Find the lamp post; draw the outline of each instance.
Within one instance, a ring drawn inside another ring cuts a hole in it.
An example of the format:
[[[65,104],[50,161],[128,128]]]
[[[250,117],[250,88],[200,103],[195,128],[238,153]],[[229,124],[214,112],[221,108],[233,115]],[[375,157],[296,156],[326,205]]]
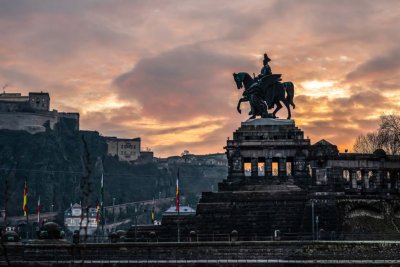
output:
[[[113,198],[113,216],[114,228],[115,226],[116,221],[115,214],[115,198]]]
[[[316,216],[316,236],[317,238],[315,239],[319,240],[319,231],[318,230],[319,218],[320,217]]]
[[[135,243],[137,240],[137,208],[135,204]]]
[[[311,200],[312,217],[312,238],[314,242],[315,233],[314,235],[314,200]]]

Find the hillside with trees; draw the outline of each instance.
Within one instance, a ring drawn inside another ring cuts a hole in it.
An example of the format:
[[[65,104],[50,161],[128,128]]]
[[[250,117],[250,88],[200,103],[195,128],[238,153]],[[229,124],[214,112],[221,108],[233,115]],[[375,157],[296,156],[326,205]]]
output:
[[[216,190],[217,183],[227,176],[227,166],[199,166],[187,164],[181,164],[161,165],[155,162],[144,164],[135,164],[119,161],[117,157],[107,156],[107,145],[103,137],[98,132],[72,130],[67,120],[61,120],[52,131],[48,127],[47,132],[32,134],[22,131],[0,130],[0,209],[4,209],[7,202],[8,216],[20,216],[24,213],[22,208],[24,181],[28,182],[28,213],[35,213],[38,197],[40,196],[43,213],[52,210],[62,213],[72,203],[81,203],[94,207],[100,194],[100,184],[102,173],[104,174],[104,187],[105,205],[111,205],[114,197],[118,203],[123,203],[151,199],[161,197],[175,197],[175,184],[178,167],[180,171],[180,180],[181,194],[183,203],[196,204],[202,191],[210,191],[213,186]]]

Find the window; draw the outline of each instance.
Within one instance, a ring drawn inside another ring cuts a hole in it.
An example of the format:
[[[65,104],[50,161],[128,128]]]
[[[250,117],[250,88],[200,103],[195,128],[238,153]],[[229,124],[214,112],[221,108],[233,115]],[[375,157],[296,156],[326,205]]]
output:
[[[265,176],[265,163],[263,162],[258,162],[258,176]]]
[[[272,162],[272,176],[278,176],[279,172],[279,163],[277,162]]]
[[[251,162],[245,162],[244,165],[244,175],[247,176],[251,176]]]

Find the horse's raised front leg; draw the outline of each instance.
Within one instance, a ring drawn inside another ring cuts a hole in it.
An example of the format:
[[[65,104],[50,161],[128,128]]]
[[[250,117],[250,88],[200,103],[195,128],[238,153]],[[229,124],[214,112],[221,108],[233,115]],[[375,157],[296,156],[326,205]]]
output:
[[[240,106],[241,108],[241,103],[244,102],[246,102],[250,100],[246,97],[241,98],[238,102],[237,107],[238,114],[239,112],[241,115],[241,110]]]
[[[276,106],[276,108],[272,114],[273,119],[274,118],[278,118],[276,116],[276,114],[282,107],[282,106],[279,101],[276,103],[277,108]]]

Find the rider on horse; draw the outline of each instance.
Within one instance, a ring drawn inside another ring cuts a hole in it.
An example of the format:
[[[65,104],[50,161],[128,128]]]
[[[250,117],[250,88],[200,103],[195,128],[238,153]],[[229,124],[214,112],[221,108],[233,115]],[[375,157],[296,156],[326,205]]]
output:
[[[261,70],[261,72],[256,79],[256,80],[262,87],[266,88],[265,93],[265,98],[267,103],[268,109],[270,109],[274,107],[273,102],[275,95],[275,91],[274,84],[280,81],[281,81],[281,75],[279,74],[274,74],[273,76],[271,68],[268,63],[272,60],[268,57],[267,53],[264,53],[263,66]]]
[[[264,76],[269,75],[273,74],[272,73],[271,67],[268,64],[271,60],[265,52],[263,62],[263,66],[261,70],[259,76],[258,74],[258,79],[261,80]]]

